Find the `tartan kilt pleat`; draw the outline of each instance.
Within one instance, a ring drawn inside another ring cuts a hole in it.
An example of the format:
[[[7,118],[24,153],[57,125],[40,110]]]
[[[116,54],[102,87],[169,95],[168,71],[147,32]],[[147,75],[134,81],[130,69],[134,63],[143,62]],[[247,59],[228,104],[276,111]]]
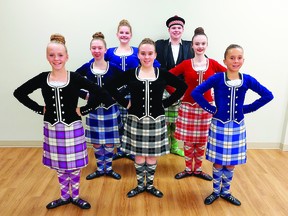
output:
[[[178,116],[178,114],[179,104],[175,104],[177,105],[172,105],[169,107],[165,108],[165,112],[166,122],[173,123],[175,123]]]
[[[69,126],[62,123],[58,123],[52,127],[49,123],[44,122],[44,128],[43,126],[44,133],[43,152],[43,156],[42,161],[44,165],[49,167],[53,169],[72,170],[78,169],[87,166],[88,162],[88,158],[86,142],[85,138],[84,129],[81,121],[78,121]]]
[[[87,116],[86,121],[86,128],[85,133],[87,142],[93,144],[116,144],[120,143],[120,132],[122,128],[122,122],[120,117],[120,113],[117,105],[113,105],[115,106],[112,106],[108,109],[102,108],[98,108]]]
[[[127,109],[120,105],[118,105],[120,113],[121,120],[123,124],[125,124],[127,117],[128,113]]]
[[[178,103],[176,103],[172,105],[166,108],[165,107],[165,112],[166,122],[171,123],[175,123],[178,116],[178,111],[180,104]],[[163,99],[164,99],[170,96],[170,94],[165,90],[163,95]]]
[[[145,117],[140,120],[135,116],[128,115],[126,123],[124,127],[124,134],[122,138],[122,146],[121,150],[129,154],[140,156],[159,156],[169,154],[169,150],[167,134],[167,129],[164,115],[159,117],[155,120],[149,117]]]
[[[206,155],[206,159],[214,163],[222,165],[232,165],[245,164],[247,159],[246,152],[247,152],[246,141],[246,127],[244,121],[239,124],[233,121],[226,123],[222,123],[221,121],[214,119],[212,120],[209,132],[209,139],[207,145]]]
[[[125,124],[128,114],[128,110],[124,107],[117,103],[118,108],[120,112],[121,120],[123,125]],[[129,100],[131,99],[131,95],[129,94],[125,96],[125,99]]]
[[[176,125],[175,138],[179,140],[181,140],[185,142],[198,143],[206,143],[208,139],[208,134],[209,128],[211,121],[212,115],[203,109],[197,104],[192,105],[187,103],[182,103],[179,109],[177,121],[176,119]]]

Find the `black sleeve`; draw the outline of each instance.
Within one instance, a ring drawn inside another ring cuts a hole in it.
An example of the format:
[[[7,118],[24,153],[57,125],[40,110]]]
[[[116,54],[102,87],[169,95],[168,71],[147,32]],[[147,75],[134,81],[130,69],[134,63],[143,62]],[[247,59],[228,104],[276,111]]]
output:
[[[88,67],[89,69],[90,63],[86,63],[84,64],[74,72],[77,73],[82,76],[86,78],[87,68]],[[79,97],[85,100],[86,100],[86,99],[88,92],[82,89],[81,89],[79,93]]]
[[[45,78],[47,73],[44,72],[34,77],[23,84],[16,89],[13,94],[16,99],[25,106],[37,113],[43,115],[44,113],[44,106],[42,105],[40,105],[35,101],[30,98],[29,95],[30,94],[36,90],[41,88],[41,84]]]
[[[128,102],[125,98],[125,97],[129,91],[127,86],[128,80],[129,80],[131,71],[128,70],[128,71],[117,74],[112,77],[107,84],[106,88],[110,94],[121,106],[126,107],[127,107],[128,103]],[[124,90],[121,89],[124,88]]]
[[[89,98],[85,106],[80,107],[80,111],[82,115],[86,115],[88,113],[93,110],[102,103],[107,104],[111,104],[114,102],[113,101],[107,90],[98,86],[98,85],[92,82],[78,74],[75,73],[75,76],[79,76],[75,78],[77,78],[79,83],[80,83],[81,89],[84,89],[88,91],[89,93]]]
[[[166,82],[167,80],[167,85],[174,87],[176,89],[170,96],[166,98],[162,101],[163,105],[165,108],[170,106],[176,102],[182,97],[185,92],[187,88],[187,86],[183,80],[182,80],[178,77],[167,71],[166,71],[164,72],[163,72],[165,76]]]

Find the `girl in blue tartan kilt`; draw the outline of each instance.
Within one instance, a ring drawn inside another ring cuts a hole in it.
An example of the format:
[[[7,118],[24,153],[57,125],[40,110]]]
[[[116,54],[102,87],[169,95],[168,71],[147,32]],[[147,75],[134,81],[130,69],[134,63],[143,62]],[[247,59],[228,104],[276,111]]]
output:
[[[181,98],[186,89],[186,84],[178,78],[167,71],[153,66],[153,63],[156,57],[155,42],[146,37],[139,45],[138,56],[142,66],[127,71],[123,73],[118,77],[114,79],[109,87],[111,95],[123,106],[128,108],[128,116],[124,128],[124,134],[122,138],[122,146],[121,150],[129,154],[135,155],[135,159],[134,163],[137,177],[138,186],[127,193],[128,198],[134,197],[140,193],[146,191],[159,198],[164,194],[153,185],[154,177],[157,165],[157,157],[162,155],[169,154],[169,150],[164,108],[171,105]],[[132,97],[129,101],[125,97],[121,96],[117,90],[117,88],[126,84]],[[167,85],[173,86],[177,90],[167,98],[163,100],[163,94],[164,90]]]
[[[112,163],[114,151],[114,145],[120,144],[120,131],[122,128],[122,124],[118,107],[115,100],[110,104],[102,104],[89,114],[86,120],[86,128],[85,133],[87,142],[93,144],[93,148],[97,167],[96,171],[88,175],[85,179],[89,180],[106,175],[111,177],[117,180],[122,179],[120,175],[112,169]],[[113,64],[104,60],[104,55],[107,49],[103,34],[101,32],[97,32],[91,37],[93,37],[90,43],[90,50],[93,57],[93,60],[81,66],[81,67],[75,71],[89,80],[101,87],[106,88],[107,81],[113,76],[119,73],[117,67]],[[81,98],[88,98],[89,96],[87,92],[81,91]]]
[[[56,170],[60,186],[61,194],[60,198],[49,203],[45,208],[51,209],[71,203],[83,209],[88,209],[92,206],[87,202],[79,197],[80,177],[80,170],[88,165],[88,156],[84,131],[81,119],[81,116],[86,114],[94,109],[102,102],[111,103],[112,99],[108,93],[103,89],[76,73],[67,71],[65,65],[68,59],[67,49],[65,45],[65,38],[61,35],[55,34],[51,35],[50,42],[47,46],[46,57],[52,68],[52,71],[43,72],[29,80],[15,90],[14,95],[22,104],[37,113],[44,116],[43,164],[52,169]],[[79,93],[82,88],[88,91],[91,95],[86,105],[81,107],[77,107],[79,97]],[[28,96],[37,89],[41,89],[45,105],[40,105]]]
[[[244,119],[244,114],[256,111],[273,99],[272,93],[251,76],[240,72],[239,71],[244,62],[244,52],[242,47],[232,43],[226,50],[224,56],[224,63],[227,67],[227,72],[223,73],[219,73],[211,77],[192,91],[191,95],[202,108],[213,115],[209,131],[209,135],[206,152],[206,159],[213,163],[213,193],[208,196],[204,202],[207,205],[211,204],[220,197],[235,205],[240,206],[241,202],[231,194],[230,187],[233,176],[235,166],[246,163],[246,131]],[[245,94],[250,89],[256,93],[261,97],[250,104],[244,104]],[[204,98],[202,94],[212,88],[214,89],[215,102],[215,106],[211,105]]]

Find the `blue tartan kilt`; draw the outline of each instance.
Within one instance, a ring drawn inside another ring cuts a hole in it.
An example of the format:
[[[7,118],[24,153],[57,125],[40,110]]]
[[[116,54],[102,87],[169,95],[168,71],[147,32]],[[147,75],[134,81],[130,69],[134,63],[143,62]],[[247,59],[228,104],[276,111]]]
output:
[[[212,119],[209,131],[209,136],[207,146],[206,155],[206,159],[214,163],[221,165],[234,165],[245,164],[247,156],[246,133],[246,126],[243,120],[240,124],[233,121],[226,123],[222,123],[220,120]]]
[[[120,112],[121,120],[123,125],[125,124],[128,114],[128,110],[124,107],[117,103],[118,108]],[[131,99],[131,95],[129,95],[131,94],[127,95],[126,94],[125,99],[129,100]]]
[[[120,117],[120,113],[117,105],[114,105],[107,109],[101,107],[90,113],[86,119],[86,128],[85,133],[87,142],[93,144],[116,144],[120,143],[120,133],[123,127],[122,126],[122,122]]]

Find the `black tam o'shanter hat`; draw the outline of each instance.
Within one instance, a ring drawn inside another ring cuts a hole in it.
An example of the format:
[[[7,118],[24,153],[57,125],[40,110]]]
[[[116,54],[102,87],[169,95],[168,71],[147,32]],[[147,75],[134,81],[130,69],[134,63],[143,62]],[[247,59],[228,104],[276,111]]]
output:
[[[174,25],[182,25],[180,26],[184,27],[185,21],[184,19],[176,15],[174,16],[169,18],[166,22],[166,26],[169,28]]]

